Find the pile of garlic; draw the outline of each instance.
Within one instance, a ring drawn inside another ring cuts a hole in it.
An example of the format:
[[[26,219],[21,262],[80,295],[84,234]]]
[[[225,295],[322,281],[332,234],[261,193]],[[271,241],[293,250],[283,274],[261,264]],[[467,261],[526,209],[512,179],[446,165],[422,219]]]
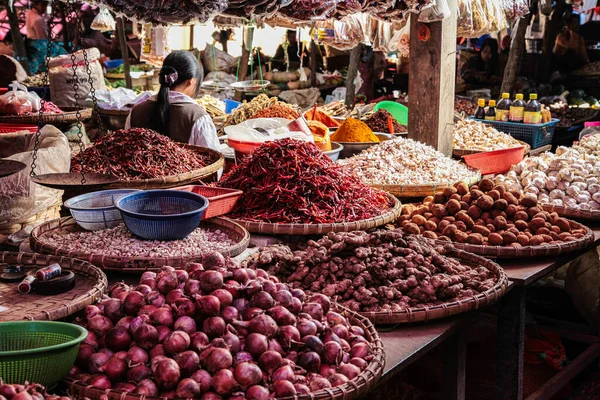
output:
[[[528,158],[516,165],[505,175],[496,176],[496,182],[504,182],[512,190],[518,190],[535,195],[540,203],[567,207],[585,211],[590,210],[600,210],[600,155],[589,154],[582,149],[559,147],[555,153],[545,153],[537,157]]]

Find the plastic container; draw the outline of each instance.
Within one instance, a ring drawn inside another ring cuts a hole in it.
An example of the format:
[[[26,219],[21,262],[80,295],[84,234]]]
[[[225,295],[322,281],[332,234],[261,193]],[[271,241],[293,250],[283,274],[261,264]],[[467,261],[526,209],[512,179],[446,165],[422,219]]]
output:
[[[241,103],[237,101],[228,99],[226,99],[224,100],[225,106],[225,113],[227,114],[231,114],[232,111],[241,105]]]
[[[518,140],[528,143],[531,147],[533,149],[546,145],[551,144],[556,124],[560,119],[552,119],[552,121],[544,124],[528,124],[508,122],[492,121],[480,121],[482,122],[491,125],[499,131],[509,134]]]
[[[510,170],[511,166],[517,164],[523,160],[524,156],[524,146],[519,147],[479,153],[462,156],[466,164],[479,170],[482,175],[491,174],[497,174],[506,172]]]
[[[9,133],[26,130],[32,133],[36,133],[38,129],[38,127],[34,125],[20,124],[4,123],[0,123],[0,134],[5,133]]]
[[[197,228],[209,203],[207,198],[191,192],[176,190],[149,190],[131,194],[121,198],[116,205],[121,212],[124,223],[131,232],[142,239],[153,240],[178,240],[184,238]]]
[[[107,71],[117,68],[123,64],[123,60],[121,59],[115,59],[111,60],[108,60],[104,62],[105,68],[106,66]]]
[[[44,321],[16,321],[14,322],[2,322],[0,330],[0,376],[5,383],[22,384],[26,381],[38,383],[51,389],[68,374],[77,356],[80,344],[87,336],[87,330],[77,325],[62,322]]]
[[[199,185],[188,185],[183,187],[174,188],[174,190],[178,190],[190,192],[206,197],[209,201],[209,205],[201,219],[207,219],[218,216],[227,214],[232,211],[243,192],[239,190]]]
[[[343,151],[344,147],[341,143],[333,142],[331,142],[332,150],[322,152],[334,162],[338,160],[340,156],[340,153]]]
[[[65,208],[69,209],[72,216],[80,227],[89,231],[93,231],[113,228],[122,222],[121,214],[116,206],[116,202],[123,197],[130,194],[139,191],[135,189],[118,189],[114,190],[99,191],[85,194],[74,197],[68,200],[64,204]]]
[[[384,109],[386,110],[402,125],[408,126],[408,108],[402,104],[396,102],[388,101],[382,101],[375,106],[374,111],[379,111],[377,110]]]

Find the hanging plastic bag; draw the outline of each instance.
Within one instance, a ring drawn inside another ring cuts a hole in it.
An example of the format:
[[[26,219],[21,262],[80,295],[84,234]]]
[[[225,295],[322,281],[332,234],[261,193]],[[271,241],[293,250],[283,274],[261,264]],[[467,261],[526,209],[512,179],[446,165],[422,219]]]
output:
[[[100,5],[100,10],[94,19],[91,24],[91,29],[102,32],[113,31],[116,29],[116,24],[115,20],[108,9]]]
[[[390,44],[391,50],[397,50],[402,57],[408,57],[410,50],[410,19],[407,19],[405,26],[400,29],[391,39]]]
[[[419,22],[428,23],[439,21],[450,18],[451,12],[447,3],[447,0],[436,0],[436,2],[424,8],[419,14],[418,18]]]
[[[483,8],[486,4],[485,0],[481,2],[478,0],[471,0],[471,8],[473,16],[473,33],[472,37],[479,37],[489,32],[491,27],[491,23],[487,15],[487,7]]]
[[[494,17],[492,20],[492,29],[494,32],[498,32],[508,28],[509,24],[501,5],[499,2],[493,1],[492,4],[493,9],[492,13]]]
[[[39,111],[41,105],[41,101],[38,95],[34,92],[28,92],[27,87],[13,80],[12,85],[12,91],[8,92],[0,97],[0,115],[20,115]]]
[[[473,16],[472,11],[471,4],[470,0],[458,0],[458,4],[457,31],[457,36],[464,37],[471,37],[473,34]]]

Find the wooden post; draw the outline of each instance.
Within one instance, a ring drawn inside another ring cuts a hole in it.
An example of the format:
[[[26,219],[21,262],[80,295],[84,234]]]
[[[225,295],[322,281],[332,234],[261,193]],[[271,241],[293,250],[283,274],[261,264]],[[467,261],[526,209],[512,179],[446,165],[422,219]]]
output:
[[[122,57],[124,64],[124,70],[126,85],[127,88],[132,89],[132,80],[130,72],[129,53],[125,33],[125,26],[124,22],[123,17],[118,17],[116,23],[117,21],[117,36],[119,41],[119,45],[121,52]]]
[[[15,53],[15,57],[23,67],[25,71],[29,74],[29,67],[27,55],[24,41],[19,28],[19,20],[14,8],[12,10],[9,6],[9,2],[5,0],[3,3],[6,9],[7,14],[9,22],[11,34],[13,39],[13,46]]]
[[[250,31],[246,34],[246,30],[253,30],[253,27],[243,27],[242,53],[238,73],[238,80],[241,81],[245,80],[248,73],[248,65],[250,58],[251,50],[252,43],[246,43],[246,38],[251,37],[254,32]],[[241,101],[242,97],[242,92],[236,92],[235,99],[237,101]]]
[[[451,155],[454,114],[456,55],[457,0],[448,0],[448,5],[452,13],[451,17],[443,21],[426,24],[419,23],[417,15],[411,14],[409,84],[409,138],[428,144],[447,155]]]
[[[354,81],[358,74],[359,65],[363,46],[363,44],[359,44],[350,52],[350,58],[346,83],[346,96],[345,100],[346,106],[350,109],[354,107],[355,98],[356,94],[358,88],[355,87]]]
[[[317,85],[317,77],[316,73],[317,67],[317,56],[318,52],[317,45],[314,40],[311,39],[310,59],[310,63],[311,75],[310,77],[311,87],[316,87]]]
[[[512,30],[513,34],[507,64],[505,68],[503,80],[501,88],[501,93],[512,93],[520,70],[522,58],[525,48],[525,37],[527,26],[529,25],[530,17],[525,16],[520,18],[516,21]]]

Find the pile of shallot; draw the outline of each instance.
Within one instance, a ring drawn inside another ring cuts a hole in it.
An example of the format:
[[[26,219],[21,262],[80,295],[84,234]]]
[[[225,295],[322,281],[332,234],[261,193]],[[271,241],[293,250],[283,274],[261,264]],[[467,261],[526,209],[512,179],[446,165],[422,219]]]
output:
[[[100,389],[110,389],[154,397],[213,400],[222,398],[260,400],[310,393],[344,384],[357,377],[373,358],[374,349],[365,336],[363,328],[353,325],[342,315],[332,310],[329,298],[320,293],[308,298],[301,289],[292,290],[264,271],[231,267],[221,254],[214,252],[204,257],[202,263],[190,263],[183,271],[164,266],[158,273],[145,271],[138,286],[132,287],[120,282],[111,288],[109,296],[96,305],[88,306],[79,321],[88,329],[89,335],[82,345],[70,376]]]

